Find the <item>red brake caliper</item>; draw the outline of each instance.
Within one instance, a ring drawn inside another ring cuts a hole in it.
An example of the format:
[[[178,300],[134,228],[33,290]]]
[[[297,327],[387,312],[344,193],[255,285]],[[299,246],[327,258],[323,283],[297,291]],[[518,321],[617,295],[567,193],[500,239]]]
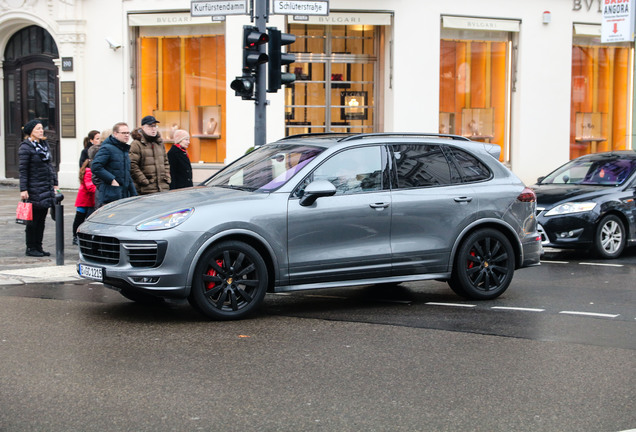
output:
[[[474,262],[470,260],[468,260],[467,264],[468,264],[467,268],[470,269],[474,267]],[[473,251],[471,251],[470,254],[471,256],[475,257],[476,255],[477,254]]]
[[[217,272],[212,268],[211,268],[207,271],[206,275],[211,276],[217,276]],[[213,289],[216,285],[216,283],[214,282],[208,282],[206,285],[206,289],[209,290]],[[219,267],[223,268],[223,260],[217,260],[216,262]]]

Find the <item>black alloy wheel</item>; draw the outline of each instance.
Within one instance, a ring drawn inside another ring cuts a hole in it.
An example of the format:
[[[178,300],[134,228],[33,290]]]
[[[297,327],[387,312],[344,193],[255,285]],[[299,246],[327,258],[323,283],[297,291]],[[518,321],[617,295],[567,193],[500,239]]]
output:
[[[217,244],[203,254],[196,268],[189,301],[192,306],[206,316],[213,319],[222,320],[240,319],[252,312],[260,305],[266,293],[268,284],[268,272],[265,262],[256,249],[247,244],[237,241],[228,241]]]
[[[456,256],[451,279],[448,283],[454,292],[461,296],[475,300],[485,300],[497,298],[507,289],[513,278],[515,263],[514,251],[508,239],[500,232],[494,229],[481,229],[470,234],[462,243]]]
[[[608,215],[603,217],[597,226],[594,242],[594,248],[596,252],[601,258],[608,259],[613,259],[619,257],[625,248],[626,242],[626,234],[624,225],[619,217],[615,215]]]

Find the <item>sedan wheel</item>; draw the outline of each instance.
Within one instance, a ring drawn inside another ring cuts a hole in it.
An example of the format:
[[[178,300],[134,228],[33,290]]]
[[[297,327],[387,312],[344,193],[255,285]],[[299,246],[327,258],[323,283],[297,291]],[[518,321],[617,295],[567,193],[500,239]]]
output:
[[[262,301],[267,290],[268,280],[268,274],[266,264],[258,252],[253,248],[245,243],[234,241],[227,241],[214,246],[203,255],[196,268],[189,300],[192,306],[208,317],[213,319],[226,320],[242,318],[255,310]]]
[[[594,246],[598,255],[606,259],[610,259],[617,258],[622,252],[626,243],[626,235],[623,223],[616,215],[606,215],[597,226]]]
[[[501,295],[510,285],[514,273],[515,263],[514,252],[508,239],[501,233],[493,229],[483,229],[473,233],[464,240],[457,253],[452,275],[449,285],[458,295],[472,299],[481,300],[493,299]]]

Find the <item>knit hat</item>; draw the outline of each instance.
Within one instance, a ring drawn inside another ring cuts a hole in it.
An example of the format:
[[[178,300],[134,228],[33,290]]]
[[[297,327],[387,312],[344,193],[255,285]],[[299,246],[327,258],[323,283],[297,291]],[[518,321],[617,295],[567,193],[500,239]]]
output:
[[[41,120],[35,119],[28,121],[25,125],[24,124],[23,131],[25,136],[30,136],[33,130],[37,125],[38,124],[42,124]]]
[[[174,132],[174,143],[177,144],[181,143],[183,140],[191,138],[188,132],[182,129],[179,129]]]

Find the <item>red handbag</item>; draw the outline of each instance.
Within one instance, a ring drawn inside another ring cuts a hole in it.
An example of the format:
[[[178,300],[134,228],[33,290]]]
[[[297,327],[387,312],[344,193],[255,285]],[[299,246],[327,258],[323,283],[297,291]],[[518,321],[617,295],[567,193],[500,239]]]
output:
[[[32,222],[33,218],[32,203],[24,201],[20,201],[18,205],[16,212],[16,223],[25,225]]]

